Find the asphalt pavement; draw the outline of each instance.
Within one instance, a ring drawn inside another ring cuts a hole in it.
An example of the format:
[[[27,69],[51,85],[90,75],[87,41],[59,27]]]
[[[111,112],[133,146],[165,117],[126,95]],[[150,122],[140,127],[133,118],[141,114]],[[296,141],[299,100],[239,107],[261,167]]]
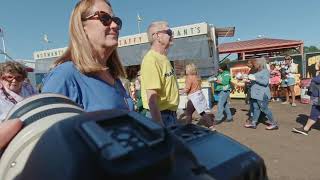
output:
[[[230,123],[228,122],[224,122],[216,126],[217,131],[226,135],[249,147],[261,156],[265,161],[267,168],[268,175],[270,180],[320,180],[320,123],[315,124],[314,128],[310,131],[308,136],[303,135],[292,132],[292,128],[296,127],[300,127],[307,121],[309,113],[310,113],[311,105],[297,102],[297,107],[291,107],[291,105],[283,105],[279,102],[270,102],[269,106],[275,118],[279,123],[279,130],[275,130],[271,131],[265,130],[266,124],[260,123],[256,129],[248,129],[243,127],[248,116],[247,115],[249,106],[244,103],[244,100],[236,99],[232,99],[230,104],[231,106],[231,110],[234,116],[234,121]],[[194,112],[194,123],[197,123],[198,115]],[[216,105],[212,110],[213,115],[216,111]]]

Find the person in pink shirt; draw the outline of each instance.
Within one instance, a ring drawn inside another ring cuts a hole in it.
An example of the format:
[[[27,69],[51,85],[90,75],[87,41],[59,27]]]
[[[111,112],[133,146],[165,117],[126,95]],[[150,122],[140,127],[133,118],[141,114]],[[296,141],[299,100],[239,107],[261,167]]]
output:
[[[274,64],[271,64],[270,67],[270,83],[271,97],[271,101],[280,101],[279,96],[279,87],[281,80],[281,75],[280,71],[276,68]]]

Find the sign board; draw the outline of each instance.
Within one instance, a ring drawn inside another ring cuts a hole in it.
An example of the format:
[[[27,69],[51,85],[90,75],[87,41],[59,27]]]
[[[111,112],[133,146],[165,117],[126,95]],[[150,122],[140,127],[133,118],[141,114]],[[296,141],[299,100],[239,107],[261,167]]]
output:
[[[57,57],[61,56],[65,51],[66,51],[67,47],[63,48],[62,48],[47,50],[34,52],[33,55],[33,56],[35,60],[42,59]]]
[[[310,53],[306,54],[306,73],[307,71],[306,77],[308,78],[312,78],[319,74],[320,72],[320,52],[316,52],[318,53]]]
[[[204,23],[200,23],[183,26],[175,27],[171,28],[172,32],[173,30],[173,35],[174,39],[182,38],[187,37],[201,35],[208,34],[209,29],[208,24],[203,22]],[[118,47],[123,47],[141,44],[150,42],[148,40],[147,33],[139,33],[141,34],[137,34],[128,36],[119,37],[118,43]],[[39,59],[52,58],[61,56],[66,50],[68,48],[66,47],[62,48],[48,50],[33,52],[33,56],[35,60]]]
[[[170,29],[173,31],[173,35],[174,39],[188,37],[192,36],[208,34],[208,24],[206,23],[197,23],[199,24],[185,25],[187,26],[174,27]],[[122,47],[140,44],[146,43],[150,42],[148,40],[147,33],[140,33],[142,34],[137,34],[128,36],[120,37],[118,41],[118,47]]]

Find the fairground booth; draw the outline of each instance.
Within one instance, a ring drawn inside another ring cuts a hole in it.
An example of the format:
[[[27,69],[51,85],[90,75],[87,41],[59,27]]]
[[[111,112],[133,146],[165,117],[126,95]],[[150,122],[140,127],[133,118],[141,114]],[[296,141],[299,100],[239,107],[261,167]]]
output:
[[[239,75],[248,74],[250,68],[247,66],[248,60],[260,57],[268,57],[268,65],[274,64],[279,70],[281,66],[284,62],[284,56],[287,54],[294,54],[290,56],[293,58],[293,66],[295,66],[297,70],[295,77],[296,82],[295,89],[295,94],[300,96],[300,84],[301,78],[306,77],[305,58],[304,59],[303,45],[304,45],[303,41],[297,40],[271,39],[269,38],[261,38],[252,40],[244,41],[240,41],[220,44],[218,48],[220,54],[226,55],[222,61],[227,58],[230,54],[237,54],[237,60],[229,62],[230,66],[230,71],[234,87],[231,93],[231,98],[245,98],[244,89],[244,83],[242,79],[236,78]],[[282,92],[282,96],[284,96],[284,92]]]
[[[195,24],[171,28],[173,32],[174,41],[172,46],[170,47],[168,56],[171,61],[177,75],[180,90],[185,87],[185,68],[188,63],[193,63],[198,67],[199,73],[202,78],[202,85],[203,91],[211,108],[212,89],[210,84],[205,78],[217,73],[219,65],[219,58],[217,49],[218,43],[218,37],[229,37],[234,35],[235,27],[225,28],[216,28],[204,22]],[[150,48],[150,43],[148,42],[147,33],[143,33],[139,34],[119,38],[119,53],[123,63],[127,68],[128,79],[131,80],[135,78],[138,70],[140,69],[140,65],[145,54]],[[184,108],[187,100],[186,95],[180,95],[180,108]]]
[[[176,27],[171,28],[173,32],[174,41],[172,46],[170,47],[168,56],[174,68],[178,78],[179,88],[184,88],[184,78],[185,66],[190,63],[194,63],[198,68],[200,76],[204,79],[202,84],[203,91],[210,105],[211,104],[212,92],[211,85],[205,79],[210,76],[216,74],[219,66],[218,37],[229,37],[234,35],[235,27],[217,28],[204,22],[200,23]],[[126,69],[129,81],[134,81],[139,70],[143,57],[150,48],[150,43],[148,42],[147,33],[141,33],[132,35],[120,37],[118,45],[118,51],[121,58],[122,62]],[[34,58],[36,61],[36,68],[35,68],[37,80],[37,84],[41,82],[42,77],[43,79],[44,74],[48,72],[52,64],[56,58],[62,55],[66,48],[55,49],[34,52]],[[186,96],[181,96],[181,106],[184,106],[186,100]]]

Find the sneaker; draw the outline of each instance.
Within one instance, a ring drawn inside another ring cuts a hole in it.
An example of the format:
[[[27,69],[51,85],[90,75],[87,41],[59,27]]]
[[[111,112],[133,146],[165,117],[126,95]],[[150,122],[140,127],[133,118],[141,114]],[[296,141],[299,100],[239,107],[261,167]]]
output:
[[[289,104],[289,102],[287,101],[283,102],[280,104]]]
[[[292,103],[291,105],[292,107],[296,107],[297,106],[296,103]]]
[[[233,118],[230,119],[225,121],[226,122],[233,122]]]
[[[280,98],[277,98],[276,101],[279,102],[280,100]]]
[[[214,126],[210,126],[208,129],[212,131],[216,131],[215,127]]]
[[[276,125],[270,125],[266,127],[266,130],[278,130],[280,128]]]
[[[304,128],[302,127],[298,128],[293,128],[293,132],[299,133],[304,135],[308,135],[308,131],[304,130]]]
[[[255,125],[251,123],[246,123],[244,126],[245,128],[249,128],[256,129],[256,125]]]
[[[270,99],[272,100],[270,101],[275,102],[275,99],[273,98]]]

